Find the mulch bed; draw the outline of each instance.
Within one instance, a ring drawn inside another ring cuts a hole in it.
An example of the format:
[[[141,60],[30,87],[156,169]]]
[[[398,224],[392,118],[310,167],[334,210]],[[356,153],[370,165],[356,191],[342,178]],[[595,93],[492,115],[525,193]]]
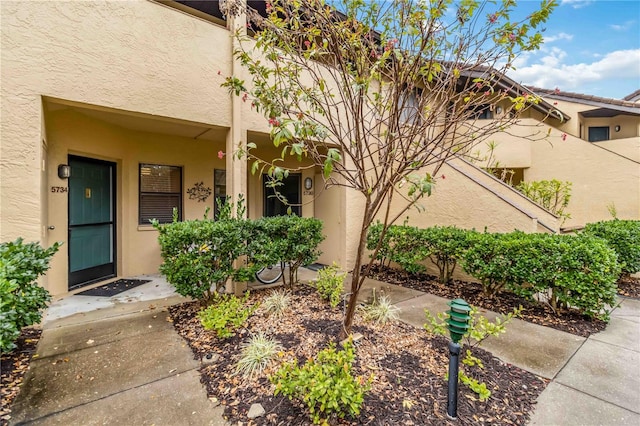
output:
[[[16,342],[17,347],[12,351],[0,356],[1,385],[0,396],[1,394],[0,415],[0,425],[7,425],[11,417],[11,405],[18,394],[20,390],[20,386],[28,369],[31,358],[36,351],[36,347],[41,335],[41,330],[33,328],[24,328],[20,336]]]
[[[575,311],[556,312],[548,305],[529,301],[509,292],[503,292],[493,298],[487,298],[482,292],[482,286],[477,283],[454,280],[450,285],[445,286],[437,282],[436,277],[424,274],[410,274],[401,270],[374,265],[370,274],[371,278],[385,282],[406,287],[447,298],[461,298],[472,305],[500,313],[505,314],[520,306],[523,308],[519,318],[529,322],[553,328],[586,338],[591,334],[604,330],[607,324],[606,322],[595,318],[592,319]]]
[[[635,278],[629,276],[621,278],[618,282],[618,294],[627,297],[638,299],[640,299],[640,278]]]
[[[380,326],[364,322],[357,312],[352,330],[364,336],[356,345],[355,375],[374,376],[372,388],[365,398],[360,417],[347,421],[332,420],[331,424],[352,425],[500,425],[525,424],[538,396],[546,386],[547,381],[518,368],[503,362],[484,350],[476,349],[474,354],[484,362],[484,371],[475,366],[467,373],[485,384],[493,395],[485,402],[477,401],[477,395],[461,384],[458,402],[458,419],[455,423],[446,418],[448,357],[447,338],[431,336],[425,331],[400,322],[395,322]],[[254,425],[307,425],[311,423],[305,407],[282,396],[273,397],[274,386],[267,379],[268,370],[259,378],[248,380],[234,372],[241,352],[241,345],[254,333],[263,332],[277,339],[283,347],[281,360],[297,360],[302,363],[336,340],[341,327],[343,313],[340,308],[332,309],[308,287],[302,285],[293,291],[289,309],[282,318],[270,317],[263,307],[259,307],[243,329],[231,338],[219,340],[214,332],[204,330],[196,315],[200,308],[197,303],[187,303],[169,308],[175,328],[188,342],[196,359],[205,360],[200,370],[202,383],[206,386],[209,398],[225,405],[225,415],[233,424]],[[264,416],[251,420],[246,416],[253,403],[260,403],[267,412]],[[262,290],[251,295],[250,303],[257,303],[270,293]]]

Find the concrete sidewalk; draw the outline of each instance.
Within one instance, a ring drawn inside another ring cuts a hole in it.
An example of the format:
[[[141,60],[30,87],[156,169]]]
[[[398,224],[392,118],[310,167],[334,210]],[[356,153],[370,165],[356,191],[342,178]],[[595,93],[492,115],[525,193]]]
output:
[[[91,305],[89,296],[71,296],[65,300],[57,302],[49,312],[37,350],[12,411],[11,425],[101,425],[105,424],[142,425],[228,425],[222,416],[223,408],[208,399],[204,388],[200,383],[199,362],[195,360],[187,343],[174,331],[166,306],[186,299],[171,295],[156,300],[137,300],[132,296],[129,303],[113,303],[110,307],[98,302],[100,308],[92,311],[81,308]],[[150,283],[146,293],[150,299],[163,293]],[[80,312],[70,315],[73,304],[80,308]],[[142,292],[146,289],[137,288],[130,291]]]

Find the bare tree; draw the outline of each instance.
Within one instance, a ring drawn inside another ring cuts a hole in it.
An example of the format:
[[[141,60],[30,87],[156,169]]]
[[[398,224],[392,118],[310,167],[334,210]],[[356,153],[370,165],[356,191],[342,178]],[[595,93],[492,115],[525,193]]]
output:
[[[241,42],[235,55],[251,76],[251,81],[246,83],[236,76],[229,77],[224,85],[249,102],[269,120],[273,144],[282,149],[282,158],[289,155],[306,158],[324,169],[325,186],[344,186],[358,192],[364,199],[363,219],[351,282],[351,292],[342,335],[350,333],[358,293],[373,261],[364,261],[368,226],[376,219],[381,219],[385,230],[410,208],[431,191],[442,165],[453,156],[470,152],[472,146],[514,123],[521,112],[539,102],[531,93],[521,93],[505,75],[519,54],[539,47],[542,41],[539,26],[546,21],[555,5],[555,0],[545,0],[523,20],[515,20],[511,15],[516,9],[516,0],[488,1],[462,0],[455,3],[449,0],[335,1],[328,4],[323,0],[266,1],[266,13],[247,8],[249,34],[237,34]],[[253,154],[254,144],[248,144],[247,150],[240,149],[237,155],[248,155],[252,171],[265,170],[276,180],[287,174],[279,159],[263,159]],[[499,103],[507,105],[507,113],[493,120],[477,120],[484,110]]]

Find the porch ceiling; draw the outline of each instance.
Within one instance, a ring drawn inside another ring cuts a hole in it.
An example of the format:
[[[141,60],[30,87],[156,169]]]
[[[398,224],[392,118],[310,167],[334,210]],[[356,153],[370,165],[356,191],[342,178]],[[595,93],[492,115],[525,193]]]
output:
[[[201,140],[218,141],[225,140],[228,129],[223,127],[153,115],[80,104],[59,100],[45,99],[44,103],[47,111],[52,112],[67,109],[72,110],[84,115],[125,129],[144,132],[163,134]]]

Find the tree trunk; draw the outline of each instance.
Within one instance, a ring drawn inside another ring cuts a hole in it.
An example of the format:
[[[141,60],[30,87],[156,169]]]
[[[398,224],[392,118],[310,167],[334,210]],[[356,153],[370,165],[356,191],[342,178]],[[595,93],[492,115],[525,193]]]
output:
[[[340,335],[340,340],[346,339],[351,333],[351,329],[357,303],[357,299],[364,277],[361,277],[362,258],[366,244],[366,237],[368,228],[365,224],[372,222],[368,219],[369,215],[365,213],[356,256],[354,268],[353,268],[349,301]],[[368,266],[370,266],[375,259],[370,259]],[[367,268],[367,272],[371,268]]]

